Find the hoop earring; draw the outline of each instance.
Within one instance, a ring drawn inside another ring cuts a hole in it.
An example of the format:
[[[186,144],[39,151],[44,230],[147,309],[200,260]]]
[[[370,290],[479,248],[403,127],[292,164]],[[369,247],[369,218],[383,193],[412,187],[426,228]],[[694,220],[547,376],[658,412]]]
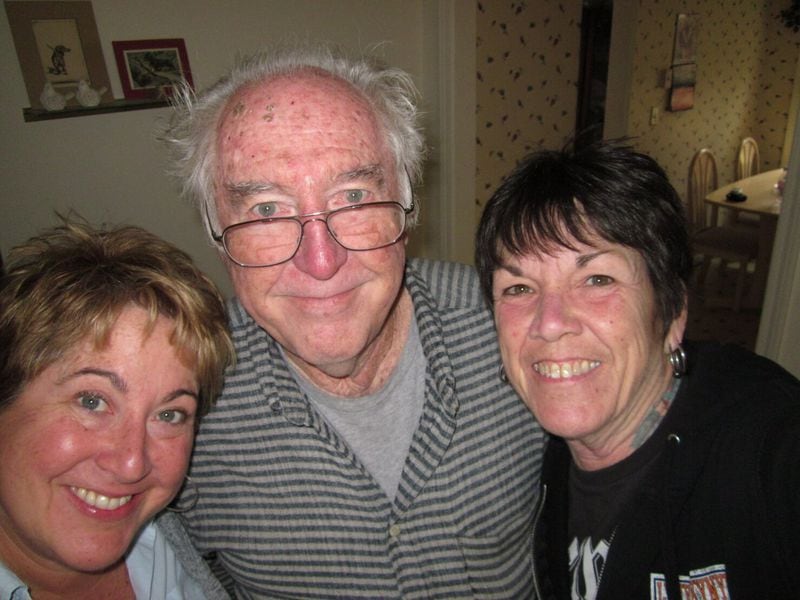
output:
[[[672,368],[674,378],[679,378],[686,374],[687,370],[687,358],[685,353],[680,344],[669,353],[669,362]]]
[[[499,372],[499,376],[500,380],[504,383],[509,383],[509,381],[508,377],[504,368],[505,367],[501,365]]]
[[[184,513],[189,511],[197,505],[200,495],[198,486],[194,483],[192,479],[187,475],[180,491],[182,492],[191,490],[190,497],[186,506],[177,506],[178,502],[181,497],[181,492],[166,508],[167,511],[178,513]]]

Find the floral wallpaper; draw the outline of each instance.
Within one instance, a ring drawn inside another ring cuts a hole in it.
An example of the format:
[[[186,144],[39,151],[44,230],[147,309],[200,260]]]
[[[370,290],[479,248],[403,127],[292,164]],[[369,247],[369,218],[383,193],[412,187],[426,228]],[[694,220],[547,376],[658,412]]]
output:
[[[708,147],[716,154],[721,184],[734,179],[736,156],[741,138],[751,136],[759,142],[762,170],[779,167],[800,46],[800,35],[785,27],[777,17],[787,0],[639,0],[637,18],[628,125],[635,146],[660,161],[680,193],[685,195],[688,166],[696,149]],[[573,134],[576,119],[580,40],[581,3],[575,0],[477,1],[476,98],[476,202],[478,215],[491,193],[522,156],[537,148],[560,148]],[[676,16],[680,13],[693,13],[696,27],[696,83],[693,109],[677,112],[667,112],[668,91],[663,77],[672,60]],[[650,124],[651,109],[656,107],[660,113],[656,124]]]
[[[638,148],[656,158],[666,170],[678,191],[685,196],[689,164],[695,151],[703,147],[711,148],[717,159],[720,184],[734,180],[737,153],[742,137],[753,136],[759,144],[762,171],[779,167],[791,99],[795,67],[800,49],[800,35],[783,26],[777,17],[786,0],[705,0],[701,2],[685,0],[640,0],[629,114],[629,132]],[[665,112],[668,91],[663,84],[665,71],[671,63],[676,16],[680,13],[694,14],[697,68],[694,107],[689,111]],[[652,106],[662,110],[657,124],[650,124]]]
[[[579,65],[581,3],[574,0],[536,0],[522,1],[480,0],[477,5],[476,157],[476,188],[478,212],[505,176],[523,156],[536,149],[561,147],[569,139],[575,127]]]

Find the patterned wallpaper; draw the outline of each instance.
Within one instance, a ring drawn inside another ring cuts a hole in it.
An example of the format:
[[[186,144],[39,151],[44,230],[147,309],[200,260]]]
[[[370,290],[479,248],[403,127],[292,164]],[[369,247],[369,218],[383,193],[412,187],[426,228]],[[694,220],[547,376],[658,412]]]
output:
[[[493,191],[518,160],[531,151],[542,148],[560,148],[571,135],[575,126],[579,61],[581,3],[574,0],[532,0],[526,1],[480,0],[477,5],[476,173],[476,193],[479,213]]]
[[[792,91],[795,66],[800,48],[800,36],[782,25],[776,16],[788,3],[784,0],[705,0],[701,2],[684,0],[640,0],[629,119],[629,134],[635,137],[635,146],[658,160],[666,170],[678,191],[685,196],[689,164],[695,151],[702,147],[709,147],[716,155],[721,184],[735,179],[736,157],[742,137],[753,136],[759,144],[762,170],[779,167]],[[669,93],[663,87],[663,76],[671,61],[676,16],[679,12],[695,15],[697,71],[693,109],[677,112],[663,111]],[[649,125],[651,107],[663,109],[658,124]]]
[[[629,113],[629,135],[634,136],[634,145],[659,160],[680,193],[685,195],[687,170],[693,153],[702,146],[711,148],[717,157],[721,183],[733,180],[737,148],[742,137],[753,136],[759,143],[763,169],[779,167],[796,63],[800,49],[800,36],[783,26],[776,16],[787,0],[639,0],[637,29]],[[479,0],[477,7],[477,92],[476,189],[478,214],[488,197],[520,157],[537,148],[560,148],[572,134],[575,124],[579,62],[581,2],[574,0]],[[695,14],[697,71],[694,108],[680,112],[665,111],[668,95],[663,85],[665,71],[671,63],[676,15],[680,13]],[[652,106],[661,110],[657,124],[649,124]]]

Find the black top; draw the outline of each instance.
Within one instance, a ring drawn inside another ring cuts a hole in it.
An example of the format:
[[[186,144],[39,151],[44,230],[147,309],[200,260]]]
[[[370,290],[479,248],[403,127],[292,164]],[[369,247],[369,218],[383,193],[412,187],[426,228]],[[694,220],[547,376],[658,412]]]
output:
[[[735,346],[686,343],[689,371],[665,420],[653,435],[660,437],[665,449],[647,472],[618,518],[597,596],[598,600],[624,598],[666,598],[679,598],[678,585],[702,598],[710,597],[709,588],[726,587],[731,598],[796,598],[800,589],[800,473],[800,382],[778,365]],[[543,471],[544,505],[535,528],[535,574],[542,598],[571,598],[568,565],[569,470],[573,460],[563,439],[552,438],[545,455]]]

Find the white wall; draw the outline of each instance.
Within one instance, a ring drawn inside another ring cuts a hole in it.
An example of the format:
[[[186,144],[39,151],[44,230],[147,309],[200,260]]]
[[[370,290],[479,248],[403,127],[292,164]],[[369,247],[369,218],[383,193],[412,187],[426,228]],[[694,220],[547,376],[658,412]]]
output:
[[[800,238],[797,234],[800,229],[800,180],[797,176],[800,172],[800,128],[795,127],[789,155],[787,184],[785,189],[774,247],[756,347],[756,351],[776,361],[800,379],[800,284]],[[800,103],[795,99],[792,105],[795,109],[794,122],[800,120]],[[795,85],[795,94],[799,89]]]
[[[166,119],[170,110],[165,108],[24,123],[21,110],[29,104],[5,13],[0,18],[0,190],[0,249],[5,255],[10,247],[57,221],[53,212],[74,209],[92,222],[138,224],[182,246],[229,294],[226,274],[214,250],[204,239],[195,210],[177,199],[177,184],[163,174],[164,151],[153,136],[158,123]],[[387,62],[411,72],[422,93],[422,108],[433,128],[439,127],[439,73],[445,53],[438,38],[443,26],[439,19],[451,20],[443,25],[459,28],[453,13],[474,11],[474,4],[455,0],[437,0],[438,10],[431,10],[431,1],[417,0],[231,0],[225,3],[212,0],[139,0],[93,0],[93,7],[114,97],[122,97],[111,45],[113,40],[179,37],[185,40],[195,85],[202,88],[212,83],[231,64],[236,53],[251,53],[266,43],[287,38],[331,41],[349,48],[364,49],[384,41],[378,52]],[[423,222],[411,246],[416,254],[445,256],[450,251],[425,214],[438,215],[442,192],[436,170],[442,162],[439,144],[432,151],[430,179],[436,183],[434,192],[423,191]],[[435,140],[449,134],[433,131]],[[471,194],[464,199],[471,208]],[[473,90],[474,80],[466,86]]]

